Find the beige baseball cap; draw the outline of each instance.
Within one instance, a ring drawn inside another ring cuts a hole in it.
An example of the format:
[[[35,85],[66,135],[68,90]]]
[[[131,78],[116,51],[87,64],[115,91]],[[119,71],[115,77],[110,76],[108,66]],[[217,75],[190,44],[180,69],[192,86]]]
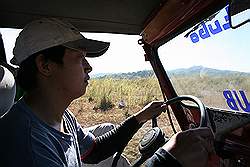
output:
[[[19,34],[16,40],[15,46],[13,50],[14,57],[12,58],[10,62],[15,65],[19,65],[26,59],[31,55],[38,52],[55,46],[62,45],[69,48],[77,50],[81,49],[85,49],[87,53],[85,57],[97,57],[102,55],[108,50],[110,43],[108,42],[99,41],[85,38],[76,27],[69,23],[63,21],[56,18],[45,18],[36,20],[26,25],[23,30]]]

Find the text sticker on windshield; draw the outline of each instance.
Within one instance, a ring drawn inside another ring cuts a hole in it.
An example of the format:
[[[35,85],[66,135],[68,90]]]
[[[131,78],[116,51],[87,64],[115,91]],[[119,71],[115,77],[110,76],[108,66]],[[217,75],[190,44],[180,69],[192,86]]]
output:
[[[226,15],[219,21],[218,19],[214,21],[210,24],[206,25],[205,22],[202,22],[201,24],[201,28],[197,31],[199,32],[192,32],[189,37],[193,43],[196,43],[200,41],[200,39],[205,39],[211,37],[211,35],[215,35],[221,32],[230,28],[228,12],[228,7],[229,6],[225,7]]]
[[[250,104],[244,91],[243,90],[239,90],[238,92],[235,90],[224,90],[223,93],[225,99],[229,108],[233,110],[239,111],[241,109],[246,112],[250,112]]]

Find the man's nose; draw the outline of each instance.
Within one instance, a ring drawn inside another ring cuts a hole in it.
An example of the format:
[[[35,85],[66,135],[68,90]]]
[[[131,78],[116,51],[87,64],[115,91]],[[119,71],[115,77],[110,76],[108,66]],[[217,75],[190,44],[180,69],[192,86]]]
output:
[[[83,64],[84,72],[86,73],[90,73],[92,71],[92,67],[91,66],[86,59],[84,61],[83,59]]]

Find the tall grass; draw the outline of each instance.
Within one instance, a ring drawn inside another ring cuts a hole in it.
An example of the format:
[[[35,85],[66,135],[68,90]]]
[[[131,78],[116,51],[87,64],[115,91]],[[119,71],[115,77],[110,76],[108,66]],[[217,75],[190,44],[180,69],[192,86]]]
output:
[[[151,78],[135,79],[116,79],[108,78],[98,79],[94,79],[91,81],[86,93],[84,97],[96,103],[96,108],[100,108],[100,106],[103,106],[103,101],[110,103],[110,106],[117,106],[118,104],[121,100],[125,102],[126,107],[130,108],[131,107],[143,106],[147,103],[153,100],[159,99],[161,98],[161,94],[159,86],[157,81],[155,77],[149,77]]]
[[[125,102],[127,108],[141,107],[153,100],[157,100],[162,99],[162,94],[156,77],[152,76],[153,77],[134,79],[118,79],[110,78],[94,79],[91,81],[86,94],[84,97],[94,102],[96,109],[107,110],[117,106],[121,100]],[[202,100],[206,105],[218,107],[227,108],[223,94],[223,91],[227,89],[232,90],[238,90],[242,89],[246,92],[250,92],[250,77],[244,76],[228,76],[222,77],[202,76],[196,75],[198,76],[172,76],[171,81],[176,89],[178,94],[182,95],[187,94],[196,96]]]
[[[203,76],[197,75],[195,76],[189,77],[185,76],[179,77],[180,76],[174,77],[172,77],[172,81],[174,86],[177,91],[178,94],[186,94],[193,95],[199,98],[203,101],[205,105],[213,107],[226,109],[230,109],[227,105],[226,101],[223,95],[223,91],[226,90],[243,90],[246,94],[246,95],[250,93],[250,78],[249,76],[245,76],[233,75],[221,77],[215,76]]]

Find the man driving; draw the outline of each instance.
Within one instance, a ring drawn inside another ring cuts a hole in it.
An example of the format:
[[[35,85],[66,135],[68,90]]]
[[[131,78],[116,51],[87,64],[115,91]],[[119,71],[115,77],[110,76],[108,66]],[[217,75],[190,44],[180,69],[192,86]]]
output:
[[[17,73],[17,83],[25,92],[24,96],[14,104],[8,113],[0,120],[1,134],[1,166],[11,167],[18,166],[43,167],[46,166],[56,167],[67,166],[72,167],[81,166],[82,162],[87,163],[97,163],[109,157],[124,148],[132,137],[142,125],[148,120],[161,114],[166,108],[163,102],[159,101],[149,103],[141,110],[127,119],[118,126],[104,134],[100,136],[96,137],[90,132],[85,132],[68,108],[69,104],[75,99],[83,95],[86,91],[90,73],[92,69],[86,58],[101,56],[109,48],[109,43],[95,40],[87,39],[71,24],[54,18],[44,18],[30,23],[22,30],[16,40],[13,57],[11,63],[20,67]],[[169,142],[159,149],[149,161],[148,166],[190,166],[194,167],[194,161],[198,161],[199,167],[205,166],[207,162],[208,156],[213,150],[212,144],[213,136],[211,132],[208,128],[190,130],[178,133],[171,138]],[[194,149],[196,154],[191,155],[193,151],[190,148],[191,143]]]

